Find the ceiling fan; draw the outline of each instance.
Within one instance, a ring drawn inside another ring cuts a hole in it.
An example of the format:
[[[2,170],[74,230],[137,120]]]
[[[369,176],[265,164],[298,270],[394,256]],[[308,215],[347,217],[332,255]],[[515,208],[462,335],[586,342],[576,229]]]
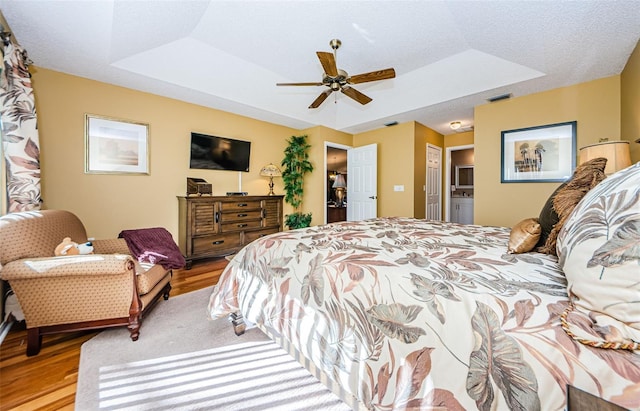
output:
[[[340,90],[344,94],[363,105],[372,101],[372,99],[349,85],[394,78],[395,76],[395,70],[391,68],[359,74],[351,76],[345,71],[337,68],[336,61],[336,54],[337,50],[341,45],[341,41],[337,39],[332,39],[329,43],[334,52],[316,52],[324,71],[321,82],[283,83],[277,83],[276,86],[325,86],[329,88],[322,92],[312,103],[309,107],[310,109],[319,107],[332,92]]]

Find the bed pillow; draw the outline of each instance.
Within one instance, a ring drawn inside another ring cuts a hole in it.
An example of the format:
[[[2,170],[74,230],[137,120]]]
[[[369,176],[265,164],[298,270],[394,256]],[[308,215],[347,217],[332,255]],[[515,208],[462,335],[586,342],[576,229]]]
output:
[[[559,234],[557,244],[560,257],[559,261],[567,279],[568,294],[575,309],[587,315],[593,321],[590,327],[579,327],[580,322],[571,323],[571,316],[566,317],[566,330],[577,339],[599,347],[637,349],[640,338],[640,306],[638,302],[640,294],[640,162],[611,176],[587,193],[566,222]]]
[[[531,251],[536,245],[539,239],[541,232],[541,227],[538,218],[527,218],[514,225],[511,230],[508,246],[508,254],[519,253],[525,253]]]
[[[570,180],[559,187],[550,198],[553,204],[553,209],[557,215],[558,221],[554,224],[545,240],[544,245],[538,247],[537,251],[543,253],[557,255],[556,244],[557,236],[569,216],[575,207],[584,196],[594,187],[606,178],[604,171],[608,159],[600,157],[587,161],[579,165],[574,172]]]

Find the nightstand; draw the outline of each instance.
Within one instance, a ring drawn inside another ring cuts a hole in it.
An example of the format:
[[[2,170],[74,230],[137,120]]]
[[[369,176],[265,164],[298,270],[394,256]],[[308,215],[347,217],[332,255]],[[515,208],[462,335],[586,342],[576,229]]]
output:
[[[629,411],[628,410],[589,393],[569,385],[567,387],[567,410],[570,411]]]

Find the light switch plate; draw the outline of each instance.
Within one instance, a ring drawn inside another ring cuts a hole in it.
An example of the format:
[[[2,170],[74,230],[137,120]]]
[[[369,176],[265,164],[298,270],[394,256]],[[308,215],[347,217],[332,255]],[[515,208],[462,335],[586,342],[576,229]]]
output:
[[[403,192],[404,190],[404,185],[394,185],[394,191],[397,192]]]

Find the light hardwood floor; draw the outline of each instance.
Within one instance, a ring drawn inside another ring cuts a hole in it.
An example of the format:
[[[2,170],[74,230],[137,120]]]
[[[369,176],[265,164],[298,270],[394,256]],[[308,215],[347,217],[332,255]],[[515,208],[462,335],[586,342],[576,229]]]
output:
[[[26,332],[23,327],[17,327],[15,323],[0,347],[0,410],[73,410],[76,390],[81,345],[100,332],[78,332],[44,336],[41,353],[33,357],[26,357]],[[174,296],[215,285],[227,262],[225,258],[194,262],[192,270],[174,270],[172,281],[172,290],[170,295]],[[143,320],[140,337],[144,339],[144,322]],[[160,300],[157,304],[162,304],[164,300]]]

